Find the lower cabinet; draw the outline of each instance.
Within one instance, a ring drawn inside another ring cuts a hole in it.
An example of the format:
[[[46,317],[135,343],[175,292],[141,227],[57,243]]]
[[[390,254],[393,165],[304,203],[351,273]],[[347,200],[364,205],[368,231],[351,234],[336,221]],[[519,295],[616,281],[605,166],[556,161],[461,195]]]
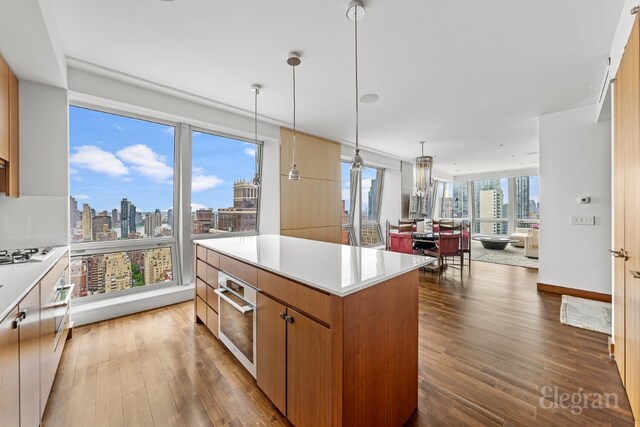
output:
[[[18,427],[20,423],[19,415],[20,395],[18,391],[20,382],[19,359],[19,334],[15,320],[20,315],[17,305],[12,312],[3,320],[0,323],[0,425],[8,427]]]
[[[20,401],[20,427],[36,427],[40,425],[40,284],[37,284],[19,304],[19,314],[17,318],[21,319],[18,327],[19,331],[20,365],[20,385],[19,389]]]
[[[259,292],[257,303],[257,383],[278,409],[297,427],[326,425],[330,425],[331,410],[331,333],[330,329],[295,310],[282,304]]]

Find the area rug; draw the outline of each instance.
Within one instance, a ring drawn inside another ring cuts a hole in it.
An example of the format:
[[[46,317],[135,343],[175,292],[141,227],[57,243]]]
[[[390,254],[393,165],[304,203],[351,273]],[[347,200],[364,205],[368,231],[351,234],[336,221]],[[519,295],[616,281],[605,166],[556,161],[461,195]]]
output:
[[[611,303],[603,302],[563,295],[560,313],[560,319],[561,323],[568,325],[611,335],[611,327],[612,329],[611,318],[612,312]]]
[[[471,259],[477,261],[526,267],[533,268],[538,268],[538,260],[536,259],[528,258],[524,256],[524,248],[513,247],[510,243],[504,250],[497,250],[485,249],[480,242],[472,240],[471,243]]]

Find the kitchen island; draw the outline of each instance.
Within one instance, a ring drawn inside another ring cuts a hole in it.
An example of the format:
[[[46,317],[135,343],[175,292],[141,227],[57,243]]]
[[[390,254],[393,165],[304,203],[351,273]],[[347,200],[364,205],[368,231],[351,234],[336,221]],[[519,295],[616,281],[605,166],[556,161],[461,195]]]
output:
[[[257,379],[257,383],[278,409],[296,426],[340,426],[371,425],[402,426],[417,408],[418,384],[418,268],[434,262],[432,258],[320,242],[275,235],[252,236],[209,239],[196,241],[196,321],[205,324],[238,358]]]

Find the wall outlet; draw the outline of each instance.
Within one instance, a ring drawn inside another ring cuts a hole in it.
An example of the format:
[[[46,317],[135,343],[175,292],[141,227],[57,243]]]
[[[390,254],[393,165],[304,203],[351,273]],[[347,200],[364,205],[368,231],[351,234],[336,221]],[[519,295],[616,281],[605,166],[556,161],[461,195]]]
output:
[[[572,216],[571,215],[570,220],[571,225],[595,225],[595,217],[593,216]]]

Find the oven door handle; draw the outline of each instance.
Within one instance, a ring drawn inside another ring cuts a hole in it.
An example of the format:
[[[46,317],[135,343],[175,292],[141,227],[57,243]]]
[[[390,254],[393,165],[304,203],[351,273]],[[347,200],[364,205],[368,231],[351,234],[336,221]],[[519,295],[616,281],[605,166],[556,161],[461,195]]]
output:
[[[248,304],[244,306],[241,306],[226,296],[226,292],[231,292],[226,288],[222,287],[217,289],[214,289],[214,291],[217,295],[228,303],[237,310],[244,314],[251,312],[255,309],[252,305]]]
[[[59,308],[68,306],[74,289],[75,288],[75,284],[69,284],[71,285],[64,286],[58,289],[61,291],[64,290],[68,290],[67,294],[64,301],[57,302],[53,304],[52,305],[53,308]]]

